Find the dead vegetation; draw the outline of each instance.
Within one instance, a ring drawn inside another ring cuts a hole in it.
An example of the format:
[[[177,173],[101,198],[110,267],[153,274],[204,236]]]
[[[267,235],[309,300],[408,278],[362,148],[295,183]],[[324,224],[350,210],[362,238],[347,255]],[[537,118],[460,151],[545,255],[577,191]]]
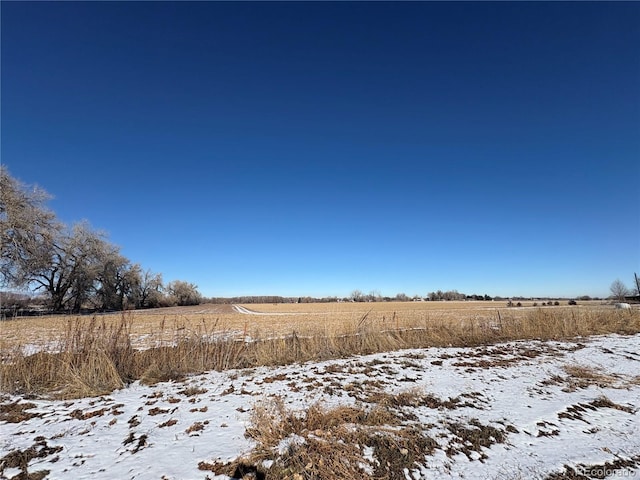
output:
[[[0,478],[6,478],[5,471],[12,468],[20,470],[20,473],[11,478],[18,480],[39,480],[44,478],[49,474],[49,470],[41,470],[33,472],[28,471],[29,462],[35,459],[41,459],[54,455],[63,450],[63,446],[49,447],[44,437],[36,437],[33,445],[26,449],[22,450],[17,449],[10,452],[0,458]]]
[[[367,396],[365,400],[368,403],[373,403],[384,408],[397,410],[404,407],[415,408],[425,406],[432,409],[444,410],[448,410],[466,407],[473,408],[480,408],[478,397],[482,396],[478,392],[463,394],[454,398],[441,399],[431,394],[415,389],[406,391],[395,394],[391,394],[384,392],[376,392]],[[473,401],[465,400],[467,398]]]
[[[315,321],[315,326],[274,337],[262,335],[256,328],[250,341],[207,328],[186,330],[177,328],[170,334],[162,331],[158,338],[174,337],[172,341],[140,350],[133,347],[132,338],[134,316],[123,315],[118,322],[102,317],[70,319],[52,351],[27,355],[25,345],[15,345],[2,352],[3,362],[0,366],[0,387],[6,392],[27,395],[49,395],[55,398],[75,398],[105,394],[136,380],[149,384],[183,378],[189,374],[207,371],[280,365],[369,354],[408,348],[420,348],[436,346],[476,346],[523,339],[551,340],[610,333],[631,334],[640,332],[640,310],[618,311],[603,309],[558,309],[533,309],[513,315],[498,312],[494,315],[458,320],[443,318],[404,319],[399,315],[377,317],[369,312],[352,322],[344,322],[341,327],[331,330]],[[487,347],[487,354],[493,357],[485,366],[506,365],[538,354],[534,351],[504,352]],[[469,368],[484,368],[483,359],[470,359]]]
[[[469,349],[411,350],[392,355],[331,361],[298,369],[289,367],[276,371],[248,368],[215,378],[226,378],[213,386],[205,378],[193,377],[183,383],[146,389],[140,397],[140,409],[130,408],[129,421],[123,416],[119,418],[122,434],[117,436],[120,451],[140,457],[154,451],[162,443],[151,434],[157,427],[165,436],[199,437],[206,442],[222,426],[212,399],[230,394],[260,395],[245,432],[255,448],[232,462],[222,462],[208,452],[193,458],[190,466],[200,468],[203,477],[209,472],[234,478],[290,479],[397,479],[416,478],[440,461],[445,472],[459,462],[486,462],[495,444],[503,444],[506,451],[517,447],[520,439],[514,437],[521,433],[539,439],[547,437],[559,440],[568,426],[594,438],[608,425],[600,419],[613,413],[627,419],[635,420],[636,408],[630,400],[614,402],[606,397],[584,397],[589,392],[579,392],[529,431],[529,423],[520,424],[506,413],[494,414],[496,398],[476,384],[471,388],[467,383],[456,390],[444,389],[435,394],[422,381],[404,391],[404,378],[433,375],[432,358],[441,358],[440,364],[457,368],[464,356],[472,363],[494,357],[498,360],[493,366],[504,379],[510,375],[509,367],[520,367],[515,363],[540,358],[544,366],[548,360],[556,375],[545,381],[556,392],[587,388],[623,388],[628,376],[569,362],[563,353],[586,349],[575,358],[589,358],[589,349],[603,349],[594,342],[582,340],[563,343],[519,342],[484,345]],[[265,402],[267,386],[277,382],[318,391],[327,386],[340,389],[341,405],[317,403],[306,409],[288,407],[283,396]],[[55,458],[56,452],[48,453],[46,442],[36,443],[31,450],[24,444],[2,460],[1,479],[5,468],[19,469],[21,473],[13,478],[45,478],[48,472],[38,467]],[[82,402],[65,402],[64,416],[86,422],[113,425],[117,419],[108,420],[124,405],[116,402],[115,395]],[[546,478],[557,480],[567,478],[605,478],[590,475],[603,465],[573,466]],[[22,415],[38,415],[35,403],[5,403],[1,412],[17,419]],[[615,357],[635,347],[637,337],[630,337],[622,348],[614,341],[605,353]],[[178,410],[207,413],[208,407],[197,403],[213,405],[211,415],[183,418]],[[603,466],[610,471],[638,464],[616,462]],[[138,428],[147,415],[154,426]],[[472,369],[472,375],[465,374],[468,379],[485,373]],[[529,470],[528,475],[492,478],[532,478]],[[33,454],[52,456],[40,462]],[[522,367],[539,367],[538,360]],[[548,470],[535,477],[540,479],[549,474]],[[237,412],[247,413],[249,409],[238,407]],[[11,467],[21,458],[23,463]]]
[[[629,458],[618,458],[611,462],[606,462],[602,464],[580,464],[575,467],[566,465],[562,471],[551,474],[545,477],[545,480],[582,480],[601,479],[613,477],[628,478],[636,477],[633,471],[640,466],[640,454]]]
[[[586,413],[595,411],[601,408],[610,408],[624,412],[632,415],[636,412],[634,408],[628,405],[622,405],[615,403],[605,396],[600,396],[599,398],[587,403],[580,403],[570,406],[563,411],[558,413],[558,418],[561,419],[577,420],[588,424],[590,423],[584,415]]]
[[[563,392],[570,392],[591,387],[604,388],[626,388],[638,384],[638,377],[626,377],[615,374],[608,373],[603,370],[580,364],[564,365],[562,369],[566,374],[565,376],[556,374],[551,376],[540,382],[541,386],[559,385],[563,386]]]
[[[512,425],[502,428],[483,424],[476,419],[471,419],[468,424],[464,424],[455,422],[448,422],[446,425],[452,437],[445,453],[449,456],[454,456],[461,453],[467,456],[470,460],[474,460],[474,455],[478,460],[482,461],[488,458],[484,450],[494,444],[505,442],[509,431],[513,433],[517,432]]]
[[[35,404],[28,402],[22,402],[16,401],[12,403],[0,403],[0,422],[2,421],[10,423],[19,423],[32,418],[40,416],[40,414],[26,411],[35,408]]]
[[[280,399],[276,399],[272,403],[255,408],[246,435],[256,441],[256,446],[247,456],[229,464],[202,462],[198,468],[243,479],[237,474],[245,472],[253,472],[256,478],[289,480],[308,479],[325,480],[338,478],[361,479],[375,478],[392,480],[405,478],[404,471],[413,469],[435,450],[437,443],[425,434],[422,428],[404,424],[402,417],[385,407],[356,405],[327,408],[319,404],[312,405],[306,412],[288,411]]]
[[[586,388],[590,386],[596,386],[600,388],[612,387],[618,379],[613,375],[604,373],[588,366],[580,365],[568,365],[563,368],[568,376],[565,380],[567,384],[567,391],[572,391],[578,389]]]

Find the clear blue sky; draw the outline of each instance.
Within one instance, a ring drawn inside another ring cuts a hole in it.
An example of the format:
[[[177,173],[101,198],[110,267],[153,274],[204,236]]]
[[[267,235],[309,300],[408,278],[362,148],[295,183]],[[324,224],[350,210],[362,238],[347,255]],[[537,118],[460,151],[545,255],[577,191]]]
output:
[[[609,284],[618,277],[630,287],[634,271],[640,273],[640,2],[581,2],[470,2],[278,2],[2,2],[2,163],[21,181],[38,184],[55,196],[49,206],[68,224],[87,218],[94,228],[106,231],[125,256],[165,277],[195,282],[206,296],[253,294],[344,296],[356,288],[366,292],[423,294],[436,289],[495,295],[609,295]]]

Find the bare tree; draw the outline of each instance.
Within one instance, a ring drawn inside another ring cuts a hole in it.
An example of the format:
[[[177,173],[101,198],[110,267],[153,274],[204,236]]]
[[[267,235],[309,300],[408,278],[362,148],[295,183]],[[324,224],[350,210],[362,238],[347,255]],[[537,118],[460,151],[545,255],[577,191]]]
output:
[[[630,292],[621,280],[617,279],[610,285],[610,291],[613,297],[617,300],[621,302],[625,300],[625,298]]]
[[[381,293],[377,290],[371,290],[369,294],[367,296],[367,301],[374,302],[378,302],[382,301],[382,297]]]
[[[29,187],[11,176],[6,168],[0,164],[0,284],[17,288],[27,287],[30,282],[33,269],[41,267],[43,262],[47,259],[54,242],[62,230],[62,226],[56,219],[54,213],[47,209],[45,204],[51,197],[43,190],[36,187]]]
[[[403,302],[408,301],[410,300],[408,296],[405,293],[401,292],[396,294],[395,299],[397,301]]]
[[[103,234],[92,231],[85,222],[74,226],[69,232],[63,233],[53,241],[50,250],[43,255],[38,265],[34,266],[29,275],[29,284],[35,285],[35,289],[45,291],[49,297],[50,308],[56,311],[67,310],[78,312],[97,289],[95,284],[100,281],[100,275],[104,262],[106,253],[113,248],[106,241]]]
[[[363,294],[360,290],[356,289],[351,292],[350,299],[355,302],[359,302],[363,301]]]
[[[186,282],[177,280],[169,283],[166,288],[169,296],[173,297],[174,303],[181,306],[192,305],[196,305],[200,303],[202,298],[201,294],[197,291],[197,285]]]
[[[138,285],[137,300],[137,305],[141,308],[156,307],[160,306],[162,298],[163,280],[161,274],[157,274],[147,270],[142,274]]]
[[[99,271],[97,276],[96,291],[96,298],[99,308],[106,310],[123,310],[130,306],[135,306],[135,297],[137,296],[138,286],[141,282],[140,269],[139,265],[131,265],[130,261],[119,253],[117,247],[106,244],[101,256],[97,259]]]
[[[0,165],[0,225],[1,229],[0,246],[0,285],[17,288],[28,288],[45,292],[50,308],[56,311],[70,310],[76,312],[88,305],[97,308],[119,310],[133,306],[159,306],[165,302],[162,292],[162,276],[148,271],[143,274],[140,266],[132,263],[120,253],[119,248],[109,243],[104,234],[92,230],[86,222],[69,229],[57,220],[54,213],[46,208],[45,203],[50,197],[45,191],[36,187],[29,187],[11,176],[5,167]],[[169,296],[177,305],[190,305],[200,303],[202,298],[195,285],[177,280],[168,286]]]

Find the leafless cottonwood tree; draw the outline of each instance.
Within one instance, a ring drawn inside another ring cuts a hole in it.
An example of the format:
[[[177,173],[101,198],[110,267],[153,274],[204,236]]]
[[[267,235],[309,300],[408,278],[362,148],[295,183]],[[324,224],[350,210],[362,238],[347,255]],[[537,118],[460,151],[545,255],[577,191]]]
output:
[[[170,304],[191,305],[200,303],[202,299],[196,285],[181,281],[175,281],[167,285],[165,296],[161,275],[147,270],[144,274],[139,264],[133,264],[120,253],[120,249],[108,242],[104,233],[94,231],[85,221],[70,228],[64,226],[44,204],[51,198],[44,190],[26,185],[11,176],[4,166],[0,166],[0,225],[1,231],[0,286],[5,288],[28,289],[45,292],[51,310],[77,312],[86,307],[107,310],[119,310]]]
[[[196,285],[185,281],[175,280],[167,284],[166,289],[169,296],[173,299],[174,303],[181,306],[190,305],[196,305],[200,303],[202,297],[198,290]]]
[[[97,301],[97,307],[103,310],[122,310],[135,307],[137,303],[137,299],[141,280],[141,270],[139,265],[131,265],[130,261],[119,253],[118,248],[108,244],[104,246],[98,261],[97,288],[95,292],[95,296]]]
[[[357,290],[353,290],[350,295],[350,299],[355,302],[360,302],[364,301],[363,297],[363,293],[360,290],[356,289]]]
[[[29,284],[40,290],[46,292],[50,301],[50,308],[55,311],[68,310],[78,312],[89,301],[96,290],[104,266],[105,258],[109,249],[109,245],[102,235],[91,230],[86,223],[81,223],[68,230],[64,231],[54,239],[48,251],[42,253],[42,257],[38,264],[33,266],[28,276]]]
[[[617,279],[610,285],[610,291],[613,297],[618,301],[623,302],[625,298],[629,293],[629,291],[622,281]]]
[[[130,296],[135,304],[134,294],[140,282],[140,267],[133,265],[119,253],[119,249],[108,242],[105,235],[91,229],[87,223],[81,223],[67,229],[45,205],[51,197],[41,188],[27,186],[10,175],[5,166],[0,166],[0,227],[1,231],[0,282],[3,288],[30,289],[46,292],[50,309],[57,311],[68,310],[77,312],[86,305],[104,309],[123,309]]]
[[[0,282],[3,287],[16,288],[24,288],[30,283],[33,270],[41,267],[46,262],[52,247],[63,228],[61,224],[56,220],[55,214],[46,208],[45,204],[50,198],[47,192],[37,187],[29,187],[11,176],[5,166],[0,166]]]
[[[141,308],[157,307],[161,305],[163,294],[163,279],[162,274],[154,273],[149,270],[147,270],[140,275],[140,281],[137,286],[136,298],[137,306]]]

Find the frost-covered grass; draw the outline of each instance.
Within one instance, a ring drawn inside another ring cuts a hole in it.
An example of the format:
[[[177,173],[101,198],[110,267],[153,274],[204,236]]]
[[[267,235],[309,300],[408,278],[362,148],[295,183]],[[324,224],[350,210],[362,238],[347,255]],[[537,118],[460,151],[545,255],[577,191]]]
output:
[[[5,394],[0,402],[0,478],[187,479],[211,479],[240,478],[249,472],[267,479],[426,479],[457,478],[480,479],[519,479],[602,478],[604,473],[631,479],[640,475],[640,335],[613,334],[569,340],[534,340],[502,342],[470,347],[435,347],[410,349],[278,366],[264,366],[200,373],[177,380],[146,385],[137,381],[103,396],[70,400],[55,400]]]

